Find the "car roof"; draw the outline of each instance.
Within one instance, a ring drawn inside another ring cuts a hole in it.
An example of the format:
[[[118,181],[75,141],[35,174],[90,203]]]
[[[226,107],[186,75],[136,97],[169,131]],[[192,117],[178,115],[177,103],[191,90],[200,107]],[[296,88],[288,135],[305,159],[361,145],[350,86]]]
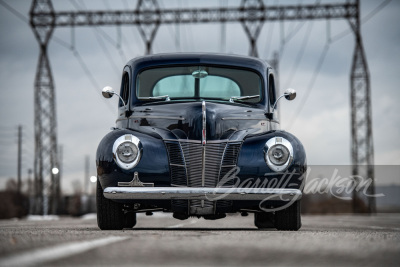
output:
[[[138,70],[139,69],[155,66],[160,66],[174,64],[202,64],[219,65],[240,67],[253,69],[256,70],[262,74],[265,74],[268,68],[270,67],[267,62],[258,58],[247,56],[229,54],[207,53],[165,53],[163,54],[156,54],[143,56],[135,58],[129,61],[127,65],[129,65],[134,69]]]

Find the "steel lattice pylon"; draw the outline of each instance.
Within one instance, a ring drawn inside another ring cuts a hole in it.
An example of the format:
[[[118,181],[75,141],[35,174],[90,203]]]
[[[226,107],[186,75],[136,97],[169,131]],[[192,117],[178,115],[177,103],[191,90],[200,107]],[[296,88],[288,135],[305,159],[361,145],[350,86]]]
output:
[[[30,12],[31,26],[40,46],[40,52],[34,87],[34,105],[35,151],[34,168],[35,190],[36,199],[35,208],[35,213],[40,214],[46,214],[49,212],[56,213],[57,208],[56,201],[57,197],[55,193],[59,184],[57,175],[52,173],[52,169],[58,167],[57,154],[57,146],[55,94],[55,89],[47,52],[47,45],[54,29],[54,16],[47,16],[47,26],[35,26],[35,13],[46,12],[52,14],[54,10],[50,0],[35,0],[32,4]]]
[[[250,50],[249,55],[256,57],[258,57],[257,40],[263,26],[264,22],[263,20],[244,20],[241,22],[247,36],[248,36],[250,43]],[[249,18],[256,17],[258,12],[264,10],[264,5],[262,0],[242,0],[241,6],[246,9],[248,13],[247,17]]]
[[[158,4],[156,0],[138,0],[137,6],[138,14],[142,14],[140,19],[141,23],[138,24],[138,28],[141,36],[146,45],[146,54],[151,54],[153,40],[154,40],[156,33],[159,27],[160,23],[157,19],[159,9]],[[152,14],[151,16],[146,15],[147,13]]]
[[[157,0],[139,0],[135,10],[54,12],[50,0],[33,0],[31,12],[31,25],[39,42],[41,52],[35,86],[35,126],[36,144],[35,177],[42,180],[44,174],[49,175],[52,164],[57,164],[57,149],[54,92],[54,87],[46,51],[47,44],[54,27],[67,27],[113,25],[136,25],[146,45],[146,54],[151,53],[152,45],[159,26],[163,24],[184,23],[216,23],[237,22],[241,23],[250,42],[250,55],[257,56],[257,39],[264,23],[268,21],[275,21],[333,19],[345,19],[349,21],[355,37],[355,46],[350,81],[352,136],[352,152],[353,176],[373,179],[368,194],[374,194],[374,165],[371,112],[370,89],[370,78],[361,36],[360,23],[360,11],[359,0],[349,0],[344,3],[340,3],[274,6],[265,5],[263,0],[242,0],[240,7],[210,8],[160,9]],[[368,198],[368,206],[371,213],[375,212],[375,198]],[[354,211],[359,211],[356,205],[358,196],[354,190]],[[50,177],[52,181],[56,184],[55,177]],[[356,179],[354,184],[359,185]],[[45,79],[49,82],[41,82]]]
[[[351,118],[351,125],[352,145],[351,149],[352,161],[352,174],[354,177],[354,183],[357,187],[360,181],[359,177],[365,180],[365,178],[372,178],[372,184],[368,188],[368,195],[374,195],[374,155],[372,131],[370,88],[370,77],[361,35],[359,11],[354,18],[348,19],[355,36],[355,47],[353,57],[350,80]],[[374,196],[367,199],[369,213],[376,213],[376,205]],[[357,202],[360,197],[355,189],[353,191],[353,208],[355,212],[360,212],[359,206]],[[359,9],[359,0],[356,0],[357,9]]]

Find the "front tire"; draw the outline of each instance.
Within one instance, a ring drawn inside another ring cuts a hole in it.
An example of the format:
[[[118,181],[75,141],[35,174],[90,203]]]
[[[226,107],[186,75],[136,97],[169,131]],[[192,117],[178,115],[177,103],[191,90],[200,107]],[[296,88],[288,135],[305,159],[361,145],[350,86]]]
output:
[[[136,224],[137,220],[136,219],[136,213],[132,212],[129,212],[124,214],[124,228],[133,228]]]
[[[105,198],[103,194],[103,190],[98,179],[97,184],[96,196],[97,216],[97,221],[98,225],[101,230],[122,230],[125,226],[125,221],[123,207],[122,203],[117,203],[111,200]],[[135,218],[136,219],[136,215]]]
[[[257,228],[260,229],[274,228],[274,214],[271,212],[257,212],[259,213],[254,213],[254,223]]]
[[[290,206],[285,209],[278,211],[275,212],[275,225],[276,229],[286,231],[296,231],[300,229],[301,227],[301,202],[302,201],[298,200],[295,202]]]

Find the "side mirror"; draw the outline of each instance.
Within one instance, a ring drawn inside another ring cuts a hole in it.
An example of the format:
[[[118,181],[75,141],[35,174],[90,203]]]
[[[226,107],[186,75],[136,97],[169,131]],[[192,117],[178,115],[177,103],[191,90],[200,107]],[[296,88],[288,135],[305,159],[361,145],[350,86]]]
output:
[[[124,107],[125,107],[126,110],[128,110],[128,107],[127,107],[125,102],[120,95],[115,92],[112,87],[108,86],[107,86],[102,89],[102,93],[103,97],[109,99],[107,98],[111,98],[113,95],[117,95],[122,102]]]
[[[102,94],[104,98],[108,98],[107,99],[112,97],[115,93],[112,87],[108,86],[104,87],[102,90]]]
[[[284,95],[286,99],[290,101],[296,98],[296,91],[294,90],[295,89],[289,88],[285,90]]]
[[[285,90],[283,95],[279,96],[277,100],[275,102],[272,108],[271,112],[267,113],[266,112],[266,116],[270,119],[272,119],[273,115],[273,113],[279,100],[283,97],[290,101],[296,98],[296,91],[294,89],[290,88],[289,88]]]
[[[272,113],[274,111],[278,101],[283,97],[284,97],[288,100],[290,101],[296,98],[296,91],[294,89],[290,88],[289,88],[285,90],[283,95],[279,96],[277,100],[275,102],[272,109]]]

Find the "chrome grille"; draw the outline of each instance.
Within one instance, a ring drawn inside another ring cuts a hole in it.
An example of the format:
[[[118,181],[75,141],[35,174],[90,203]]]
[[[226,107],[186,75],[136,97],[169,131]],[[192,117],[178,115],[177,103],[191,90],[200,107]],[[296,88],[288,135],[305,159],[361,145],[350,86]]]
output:
[[[180,140],[180,142],[176,141],[165,141],[168,153],[171,173],[171,179],[172,185],[180,186],[199,187],[215,187],[220,179],[222,179],[230,170],[236,166],[241,144],[240,142],[231,143],[229,142],[219,142],[207,143],[206,146],[202,146],[200,142],[192,141]],[[202,179],[203,161],[203,148],[205,152],[204,173],[204,183]]]
[[[203,147],[200,141],[188,140],[171,141],[165,141],[168,153],[170,165],[171,185],[176,186],[201,187],[208,187],[212,188],[217,186],[218,182],[230,171],[236,166],[239,153],[240,152],[241,142],[215,141],[209,142]],[[194,210],[198,211],[197,206],[209,210],[214,210],[220,206],[225,208],[231,205],[232,201],[218,201],[216,204],[211,201],[200,201],[192,200],[187,202],[189,211]],[[223,185],[228,186],[233,184],[234,180],[231,180]],[[176,203],[172,202],[172,205],[181,206],[185,203]],[[203,150],[205,154],[204,161],[204,177],[203,174]]]
[[[186,142],[180,142],[180,143],[182,149],[187,172],[187,183],[189,187],[214,187],[218,184],[219,173],[224,152],[226,146],[226,142],[222,143],[210,143],[203,147],[200,143]],[[202,178],[203,165],[203,148],[205,153],[204,174],[204,182]]]

